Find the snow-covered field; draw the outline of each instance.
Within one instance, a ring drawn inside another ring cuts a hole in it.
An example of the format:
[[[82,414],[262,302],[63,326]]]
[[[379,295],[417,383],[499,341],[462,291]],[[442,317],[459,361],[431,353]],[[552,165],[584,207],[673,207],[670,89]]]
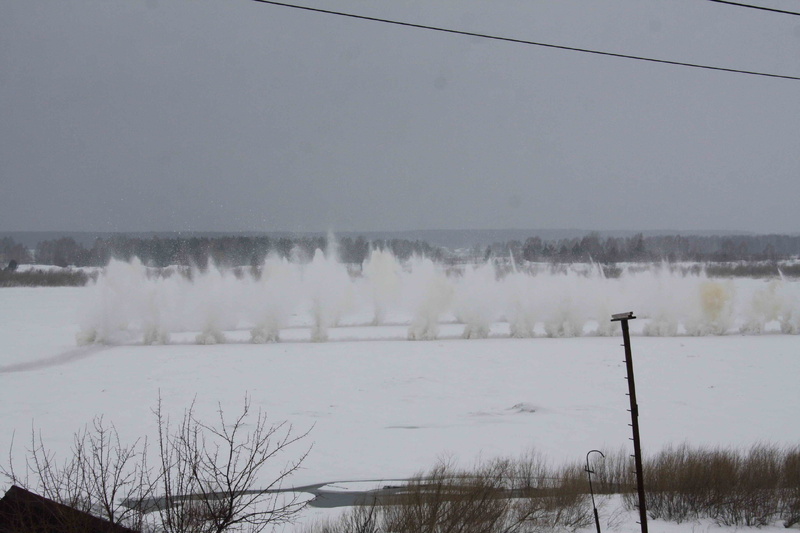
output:
[[[115,424],[123,440],[155,435],[153,408],[160,393],[169,415],[177,418],[194,399],[199,416],[212,419],[219,403],[231,414],[241,407],[245,393],[275,421],[289,420],[298,432],[312,430],[305,444],[314,448],[291,483],[408,477],[447,455],[471,464],[477,457],[515,456],[532,447],[556,462],[581,460],[589,449],[613,450],[630,445],[625,375],[619,330],[604,328],[608,314],[632,310],[641,317],[633,322],[633,343],[643,447],[654,452],[670,442],[744,447],[764,441],[782,444],[800,443],[800,336],[789,333],[799,305],[797,281],[719,280],[663,274],[607,280],[599,276],[506,277],[502,283],[478,270],[452,280],[431,271],[414,281],[401,271],[369,279],[369,271],[354,281],[320,261],[318,274],[285,270],[280,284],[210,272],[189,281],[148,279],[138,265],[116,264],[96,287],[0,289],[0,450],[4,456],[16,431],[15,454],[20,455],[32,428],[41,429],[46,443],[60,455],[68,452],[73,433],[99,414]],[[650,531],[725,530],[708,524],[678,525],[655,523]],[[614,522],[617,531],[637,531],[633,516]],[[303,516],[306,521],[335,512],[311,509]],[[255,343],[277,332],[281,342]],[[512,338],[515,328],[527,331],[526,338]]]

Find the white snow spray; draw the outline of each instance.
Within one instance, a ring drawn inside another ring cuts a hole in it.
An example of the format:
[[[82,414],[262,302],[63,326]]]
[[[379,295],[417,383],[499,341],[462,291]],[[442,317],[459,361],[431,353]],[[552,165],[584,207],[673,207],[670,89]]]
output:
[[[335,328],[348,327],[346,338],[375,338],[380,335],[403,336],[395,328],[405,329],[405,337],[412,340],[429,340],[443,337],[472,339],[499,336],[526,338],[541,336],[562,337],[616,334],[609,315],[620,310],[634,310],[638,316],[633,334],[657,336],[783,333],[800,334],[800,281],[777,276],[769,280],[745,278],[714,279],[697,264],[620,265],[609,275],[597,264],[556,265],[523,263],[517,266],[497,259],[483,263],[449,267],[418,256],[402,263],[387,250],[373,250],[362,267],[341,263],[332,244],[326,254],[320,249],[311,257],[291,259],[269,257],[258,268],[222,268],[212,264],[204,269],[180,267],[149,269],[136,259],[129,262],[111,261],[95,284],[87,288],[90,302],[82,317],[78,343],[126,344],[280,342],[287,334],[292,340],[326,342]]]
[[[386,319],[387,313],[398,305],[400,295],[402,279],[402,267],[391,252],[377,249],[372,251],[363,268],[364,277],[369,286],[369,298],[373,306],[373,314],[372,325],[382,325]]]
[[[489,336],[491,326],[498,320],[503,303],[502,294],[498,289],[499,285],[496,280],[495,268],[491,263],[466,268],[462,276],[456,279],[454,286],[453,312],[457,320],[465,324],[462,338],[485,338]]]
[[[338,325],[341,318],[348,308],[351,294],[351,280],[345,266],[338,262],[331,251],[327,257],[321,250],[317,250],[311,262],[305,266],[303,273],[303,284],[307,291],[308,308],[313,322],[311,337],[312,341],[324,341],[328,339],[328,328]]]
[[[249,282],[252,286],[252,291],[249,291],[248,310],[253,318],[254,325],[251,331],[251,343],[257,343],[276,342],[280,340],[280,330],[288,325],[289,317],[294,313],[297,303],[294,297],[302,285],[299,273],[287,260],[276,257],[268,257],[262,266],[260,279],[250,279]],[[247,279],[243,282],[248,283]]]
[[[439,331],[439,323],[443,314],[449,309],[453,293],[452,284],[440,266],[427,259],[415,258],[411,263],[411,270],[405,277],[405,282],[404,286],[410,307],[413,311],[413,317],[407,335],[409,340],[432,340],[437,338]]]

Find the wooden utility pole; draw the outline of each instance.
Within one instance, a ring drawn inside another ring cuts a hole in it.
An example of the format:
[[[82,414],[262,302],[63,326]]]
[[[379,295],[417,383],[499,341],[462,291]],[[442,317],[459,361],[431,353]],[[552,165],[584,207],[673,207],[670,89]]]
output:
[[[641,532],[648,533],[643,473],[641,446],[638,419],[638,407],[636,396],[634,374],[628,321],[636,318],[631,312],[612,315],[612,321],[619,321],[622,328],[625,352],[625,360],[627,372],[628,392],[630,403],[631,423],[633,438],[635,464],[638,494],[638,505],[640,518]]]

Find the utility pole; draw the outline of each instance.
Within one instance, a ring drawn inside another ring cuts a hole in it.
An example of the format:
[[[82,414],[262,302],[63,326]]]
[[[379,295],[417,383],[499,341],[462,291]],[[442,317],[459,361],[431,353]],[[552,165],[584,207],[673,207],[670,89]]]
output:
[[[635,464],[638,494],[638,504],[640,519],[641,533],[648,533],[643,473],[641,446],[638,419],[638,407],[636,396],[634,374],[628,321],[636,318],[631,312],[612,315],[612,322],[619,321],[622,328],[625,352],[625,360],[627,372],[628,392],[630,403],[631,423],[633,438]]]

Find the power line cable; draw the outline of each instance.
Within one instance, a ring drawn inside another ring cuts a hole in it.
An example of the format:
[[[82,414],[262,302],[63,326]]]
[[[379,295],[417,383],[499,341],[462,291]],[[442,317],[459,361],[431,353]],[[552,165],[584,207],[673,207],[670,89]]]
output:
[[[800,16],[800,12],[796,12],[771,8],[763,6],[759,6],[747,4],[725,0],[706,0],[715,3],[730,5],[740,7],[753,9],[783,14],[789,15]]]
[[[717,71],[799,81],[800,77],[785,75],[720,67],[646,57],[560,45],[465,31],[380,18],[285,3],[272,0],[251,0],[259,3],[308,11],[394,25],[454,34],[500,41],[590,54],[678,66]]]

